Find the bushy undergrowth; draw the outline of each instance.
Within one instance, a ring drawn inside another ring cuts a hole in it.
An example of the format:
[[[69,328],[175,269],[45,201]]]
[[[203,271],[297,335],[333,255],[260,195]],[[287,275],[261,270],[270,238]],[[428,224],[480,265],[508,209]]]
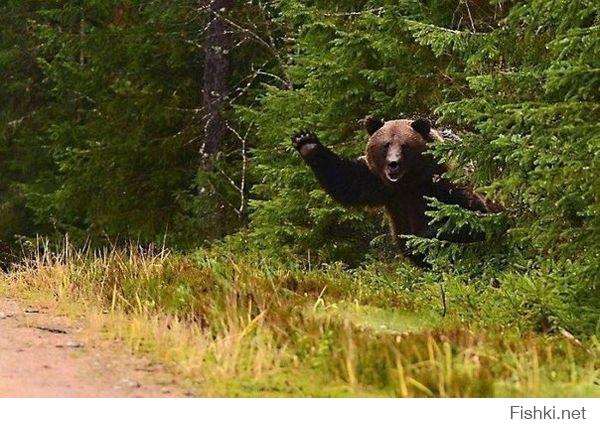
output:
[[[199,169],[204,130],[202,109],[205,2],[178,1],[26,2],[11,0],[0,5],[0,100],[0,148],[0,266],[13,260],[14,245],[28,242],[39,234],[59,239],[67,232],[81,244],[134,241],[149,245],[165,239],[175,248],[196,248],[228,234],[229,251],[240,255],[250,248],[253,255],[234,262],[262,274],[307,278],[301,268],[315,269],[326,283],[338,275],[340,296],[362,296],[368,304],[387,305],[408,294],[415,309],[440,308],[440,289],[446,289],[449,317],[462,317],[472,325],[515,325],[525,331],[568,332],[584,337],[597,335],[600,328],[600,30],[597,0],[469,1],[360,0],[303,2],[298,0],[237,2],[228,19],[233,34],[231,90],[225,108],[230,130],[211,171]],[[359,121],[367,114],[387,118],[426,116],[462,136],[430,147],[435,156],[452,166],[449,178],[468,182],[504,204],[504,213],[484,217],[432,201],[432,210],[452,228],[467,225],[486,234],[485,243],[453,246],[435,239],[412,239],[412,247],[424,253],[434,269],[428,274],[405,266],[384,243],[386,230],[381,215],[343,208],[318,187],[313,175],[290,145],[289,135],[300,129],[313,129],[325,144],[346,157],[361,155],[367,136]],[[102,270],[103,262],[80,262],[104,304],[156,308],[202,321],[207,304],[196,282],[199,266],[184,258],[172,279],[135,271],[115,280]],[[321,270],[324,263],[352,266],[350,271],[337,266]],[[214,273],[205,267],[208,283]],[[224,266],[212,261],[218,273]],[[335,288],[329,283],[325,296]]]
[[[294,33],[296,50],[287,69],[295,84],[293,89],[270,86],[255,109],[240,108],[240,115],[256,126],[257,138],[252,169],[256,177],[247,246],[257,248],[274,258],[302,257],[314,264],[341,261],[355,267],[370,259],[383,260],[380,249],[382,217],[338,206],[321,188],[289,144],[289,134],[298,129],[314,130],[324,143],[343,156],[356,157],[363,152],[367,136],[359,122],[366,114],[387,118],[428,116],[455,130],[462,138],[432,144],[431,151],[436,157],[452,166],[449,176],[459,182],[468,181],[485,194],[502,202],[505,208],[501,214],[479,215],[431,200],[431,214],[452,230],[466,225],[487,235],[486,242],[468,245],[449,244],[436,239],[412,238],[411,245],[433,265],[433,274],[416,274],[418,278],[431,278],[456,292],[447,293],[450,301],[466,294],[488,303],[476,307],[494,320],[530,325],[539,330],[567,329],[580,334],[597,334],[600,327],[599,200],[599,154],[598,51],[600,44],[597,7],[593,1],[537,0],[529,2],[391,2],[383,0],[364,3],[282,2],[282,19]],[[388,269],[395,272],[394,261]]]
[[[253,256],[247,260],[224,252],[182,256],[162,251],[114,250],[92,254],[72,252],[41,253],[0,277],[1,287],[25,297],[44,295],[53,302],[76,302],[87,307],[89,317],[110,337],[121,339],[136,351],[148,353],[195,383],[199,395],[350,396],[549,396],[598,395],[599,349],[596,337],[576,339],[563,326],[561,316],[551,317],[555,309],[546,306],[544,283],[532,284],[529,303],[515,292],[529,289],[520,282],[532,280],[515,275],[500,279],[500,288],[466,283],[463,278],[426,273],[404,264],[377,263],[352,271],[336,265],[309,270],[275,265]],[[441,317],[440,284],[446,289],[448,316]],[[535,334],[534,328],[550,329],[552,334]]]

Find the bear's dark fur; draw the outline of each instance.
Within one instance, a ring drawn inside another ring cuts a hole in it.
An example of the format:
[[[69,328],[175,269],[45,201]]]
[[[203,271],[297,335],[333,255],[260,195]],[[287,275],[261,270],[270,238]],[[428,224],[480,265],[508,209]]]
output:
[[[456,204],[467,209],[484,213],[500,211],[500,206],[487,200],[473,191],[470,187],[457,185],[442,176],[448,169],[426,153],[427,143],[443,139],[427,119],[382,121],[368,117],[365,121],[369,139],[364,156],[356,160],[343,159],[321,144],[314,134],[307,132],[298,133],[292,137],[293,144],[305,161],[313,170],[319,182],[332,198],[346,206],[384,208],[390,220],[390,230],[392,237],[399,245],[402,252],[417,264],[422,264],[422,257],[407,252],[405,240],[399,235],[413,235],[425,237],[436,237],[437,229],[428,225],[430,220],[425,213],[428,207],[424,196],[434,197],[447,204]],[[456,242],[471,242],[482,238],[468,231],[463,233],[440,236],[440,239]]]

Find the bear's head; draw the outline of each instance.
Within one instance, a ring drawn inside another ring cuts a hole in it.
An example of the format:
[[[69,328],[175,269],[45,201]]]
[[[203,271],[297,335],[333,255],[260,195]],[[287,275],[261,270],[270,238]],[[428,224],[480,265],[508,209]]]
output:
[[[370,170],[376,174],[385,185],[395,186],[403,177],[408,176],[414,177],[419,174],[426,162],[424,153],[427,149],[427,142],[439,138],[439,134],[431,128],[431,124],[427,119],[405,120],[397,120],[383,121],[369,117],[364,120],[369,138],[366,150],[366,159]]]

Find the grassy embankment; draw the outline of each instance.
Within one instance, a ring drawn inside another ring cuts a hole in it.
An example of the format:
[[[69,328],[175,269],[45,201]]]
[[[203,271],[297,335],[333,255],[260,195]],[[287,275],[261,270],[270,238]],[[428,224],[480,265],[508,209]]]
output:
[[[403,265],[380,264],[353,271],[332,267],[309,271],[284,269],[222,256],[180,256],[162,252],[154,254],[116,250],[94,255],[66,251],[60,254],[38,256],[0,276],[0,294],[15,296],[86,318],[88,334],[100,334],[166,365],[202,396],[389,396],[416,397],[513,396],[600,396],[600,345],[595,337],[578,340],[565,331],[534,332],[531,319],[515,317],[519,309],[510,307],[511,282],[505,278],[498,288],[477,289],[451,277],[443,280],[448,298],[448,316],[441,318],[440,288],[434,276]]]

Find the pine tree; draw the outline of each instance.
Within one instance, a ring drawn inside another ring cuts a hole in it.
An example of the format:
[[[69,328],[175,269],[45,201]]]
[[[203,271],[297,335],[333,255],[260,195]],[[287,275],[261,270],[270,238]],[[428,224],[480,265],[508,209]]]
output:
[[[495,283],[500,275],[508,278],[507,293],[514,287],[524,308],[540,308],[541,324],[563,323],[575,329],[594,329],[600,309],[600,266],[597,261],[600,254],[599,201],[600,192],[599,19],[596,0],[537,0],[529,2],[438,1],[428,2],[345,2],[338,5],[284,1],[283,15],[293,27],[296,47],[288,72],[293,77],[294,91],[270,87],[260,108],[248,116],[257,123],[260,143],[255,151],[255,172],[263,180],[254,187],[252,236],[266,248],[286,249],[303,257],[308,252],[324,260],[355,261],[364,257],[369,241],[377,236],[379,219],[369,220],[364,213],[342,209],[326,196],[289,146],[288,135],[297,129],[312,129],[336,152],[357,156],[362,152],[367,137],[356,121],[367,114],[389,118],[428,115],[460,134],[461,140],[440,143],[431,148],[436,157],[452,165],[451,179],[468,181],[506,207],[502,214],[481,216],[431,200],[431,214],[438,219],[447,218],[446,229],[468,226],[487,233],[488,241],[469,245],[450,244],[434,239],[412,238],[412,247],[425,253],[434,270]]]

